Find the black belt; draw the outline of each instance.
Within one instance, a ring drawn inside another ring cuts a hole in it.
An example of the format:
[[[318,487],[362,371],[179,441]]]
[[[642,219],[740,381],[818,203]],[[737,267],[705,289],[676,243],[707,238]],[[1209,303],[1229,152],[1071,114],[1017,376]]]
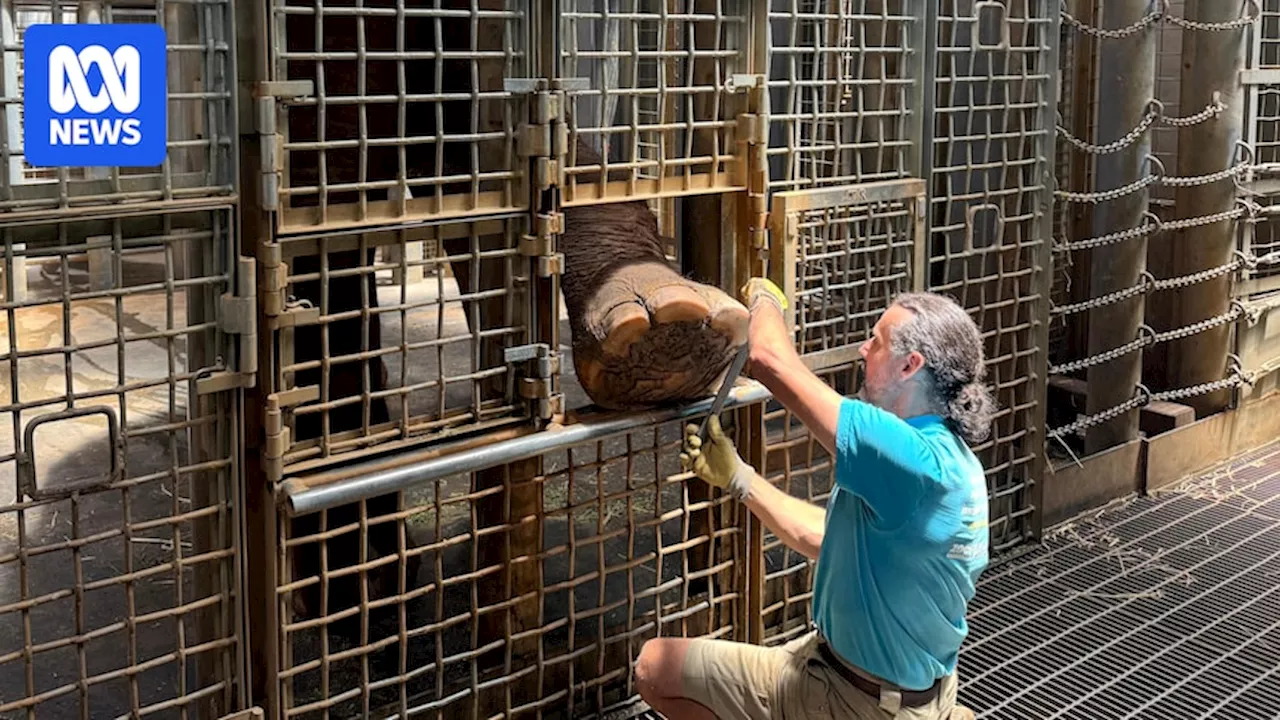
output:
[[[883,686],[856,673],[834,654],[825,641],[819,640],[818,645],[820,653],[825,661],[843,677],[855,686],[873,698],[880,699]],[[938,696],[941,685],[941,679],[937,679],[929,689],[921,691],[898,689],[901,697],[901,706],[908,708],[925,706]]]

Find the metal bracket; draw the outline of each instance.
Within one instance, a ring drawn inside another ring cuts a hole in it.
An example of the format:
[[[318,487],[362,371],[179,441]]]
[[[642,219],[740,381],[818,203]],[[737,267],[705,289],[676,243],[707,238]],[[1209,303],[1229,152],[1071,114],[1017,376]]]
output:
[[[320,322],[320,309],[305,303],[294,301],[287,295],[288,283],[288,265],[282,259],[279,243],[264,243],[259,246],[259,261],[263,268],[261,305],[263,313],[266,317],[268,330],[278,330],[284,328],[314,324]]]
[[[543,342],[505,349],[504,358],[508,365],[519,363],[526,363],[527,374],[519,379],[519,395],[531,402],[534,413],[539,419],[548,419],[563,412],[563,393],[554,393],[554,382],[560,371],[561,356]]]
[[[232,292],[222,294],[219,299],[218,318],[219,329],[234,337],[237,348],[229,370],[213,373],[196,380],[196,393],[200,396],[237,388],[255,388],[258,368],[257,337],[257,293],[256,260],[251,257],[237,257],[236,286]]]
[[[522,255],[536,259],[536,272],[539,277],[549,277],[563,274],[564,264],[564,255],[557,252],[557,239],[564,231],[564,214],[559,212],[535,215],[535,235],[521,235],[519,248]]]

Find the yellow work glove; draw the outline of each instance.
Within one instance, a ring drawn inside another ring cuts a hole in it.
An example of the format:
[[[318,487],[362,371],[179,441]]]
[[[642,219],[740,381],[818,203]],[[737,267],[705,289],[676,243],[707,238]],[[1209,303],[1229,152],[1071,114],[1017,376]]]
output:
[[[694,424],[686,425],[683,451],[680,456],[682,467],[687,471],[691,471],[704,481],[716,487],[727,490],[735,499],[744,500],[749,494],[755,473],[751,466],[741,459],[732,441],[724,434],[717,416],[712,415],[708,424],[708,443],[704,446],[698,434],[699,427]]]
[[[784,293],[776,284],[764,277],[753,277],[745,284],[741,290],[742,297],[749,310],[754,311],[756,304],[762,301],[771,302],[782,312],[789,306]]]

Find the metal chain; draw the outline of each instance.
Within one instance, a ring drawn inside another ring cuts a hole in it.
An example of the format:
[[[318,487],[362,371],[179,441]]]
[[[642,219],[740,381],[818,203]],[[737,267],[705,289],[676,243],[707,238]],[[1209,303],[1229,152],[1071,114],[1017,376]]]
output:
[[[1106,145],[1094,145],[1073,136],[1065,127],[1056,126],[1057,133],[1072,145],[1086,153],[1098,155],[1114,153],[1127,147],[1138,140],[1159,118],[1159,113],[1153,110],[1149,110],[1136,127],[1120,139]]]
[[[1128,412],[1146,407],[1156,401],[1175,401],[1241,386],[1252,382],[1248,374],[1237,367],[1232,370],[1231,376],[1220,380],[1153,394],[1142,383],[1137,386],[1135,396],[1129,400],[1117,406],[1083,418],[1061,427],[1049,430],[1046,435],[1051,438],[1060,438],[1065,435],[1071,435],[1106,422]]]
[[[1096,203],[1118,199],[1143,189],[1157,181],[1158,176],[1149,175],[1128,185],[1108,191],[1079,193],[1075,192],[1056,190],[1055,197],[1071,202]]]
[[[1058,307],[1051,307],[1051,315],[1068,315],[1101,307],[1120,302],[1147,292],[1153,281],[1148,274],[1144,273],[1144,279],[1141,284],[1077,303]]]
[[[1226,31],[1253,25],[1261,15],[1260,8],[1255,0],[1251,0],[1250,6],[1254,9],[1254,13],[1235,20],[1221,23],[1204,23],[1190,20],[1170,14],[1168,0],[1160,0],[1159,9],[1145,16],[1135,23],[1126,27],[1109,30],[1088,25],[1070,14],[1063,3],[1060,12],[1063,21],[1077,28],[1080,32],[1097,37],[1111,39],[1122,39],[1142,31],[1158,22],[1165,22],[1186,29],[1204,31]]]
[[[1150,185],[1158,183],[1167,187],[1192,187],[1210,184],[1242,174],[1254,166],[1249,163],[1240,163],[1232,167],[1208,175],[1183,177],[1166,175],[1149,175],[1128,185],[1108,191],[1094,192],[1076,192],[1055,190],[1055,197],[1069,202],[1096,203],[1118,199],[1132,193],[1140,191]]]
[[[1139,384],[1139,394],[1122,404],[1096,414],[1082,418],[1065,426],[1049,430],[1048,436],[1054,438],[1077,433],[1082,430],[1104,423],[1127,412],[1147,406],[1151,401],[1151,393]]]
[[[1189,20],[1169,14],[1168,9],[1168,0],[1162,0],[1162,13],[1163,19],[1171,24],[1187,29],[1203,31],[1227,31],[1246,27],[1255,23],[1261,15],[1261,9],[1255,0],[1251,0],[1250,5],[1255,12],[1235,20],[1221,23],[1204,23]]]
[[[1146,215],[1155,221],[1148,222],[1138,227],[1106,235],[1073,242],[1059,242],[1055,244],[1054,252],[1063,253],[1106,246],[1160,232],[1163,226],[1159,218],[1149,213]]]
[[[1240,163],[1232,167],[1208,175],[1183,177],[1171,176],[1159,176],[1159,183],[1167,187],[1190,187],[1210,184],[1231,178],[1246,171],[1252,166],[1248,163]]]
[[[1185,288],[1257,263],[1255,258],[1240,255],[1234,262],[1188,275],[1156,280],[1149,272],[1143,272],[1139,284],[1084,301],[1064,306],[1051,306],[1050,311],[1051,316],[1068,315],[1114,304],[1136,296],[1159,291]]]
[[[1222,275],[1238,270],[1246,264],[1245,260],[1238,259],[1230,263],[1193,274],[1154,281],[1152,285],[1152,290],[1161,290],[1178,289],[1191,286]]]
[[[1221,101],[1219,92],[1214,92],[1213,102],[1205,107],[1202,111],[1186,117],[1166,117],[1161,115],[1160,120],[1165,124],[1176,127],[1190,127],[1205,122],[1228,109],[1227,105]]]
[[[1119,347],[1085,358],[1049,368],[1049,375],[1055,375],[1066,374],[1114,360],[1154,344],[1155,335],[1145,324],[1140,330],[1141,337]]]
[[[1057,125],[1056,132],[1070,144],[1088,154],[1102,155],[1117,152],[1134,143],[1157,121],[1170,126],[1179,127],[1190,127],[1206,121],[1225,111],[1228,106],[1221,101],[1219,93],[1214,92],[1214,101],[1196,114],[1185,117],[1166,117],[1163,113],[1163,105],[1154,99],[1149,104],[1149,108],[1138,125],[1121,138],[1105,145],[1095,145],[1076,137],[1065,127]]]
[[[1213,328],[1236,321],[1246,315],[1244,307],[1237,303],[1226,313],[1180,328],[1155,335],[1155,343],[1166,342],[1192,336]]]
[[[1147,15],[1134,24],[1126,27],[1110,30],[1094,27],[1086,24],[1069,13],[1064,2],[1061,9],[1061,16],[1064,21],[1078,29],[1083,33],[1103,38],[1116,39],[1122,39],[1137,33],[1154,24],[1160,20],[1164,11],[1164,3],[1160,3],[1160,9]]]
[[[1241,373],[1237,372],[1230,377],[1220,380],[1179,389],[1151,394],[1152,401],[1171,401],[1189,398],[1239,386],[1247,382],[1247,378]]]
[[[1180,230],[1209,225],[1226,220],[1236,219],[1242,216],[1247,212],[1244,208],[1235,208],[1235,209],[1212,215],[1182,219],[1163,222],[1163,230]]]

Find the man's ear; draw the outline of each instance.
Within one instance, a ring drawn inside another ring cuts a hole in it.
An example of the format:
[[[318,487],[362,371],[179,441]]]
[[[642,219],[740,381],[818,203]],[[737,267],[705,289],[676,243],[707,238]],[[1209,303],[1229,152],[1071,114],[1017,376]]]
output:
[[[911,351],[907,356],[905,360],[904,378],[909,379],[915,376],[925,366],[925,360],[920,352],[916,351]]]

